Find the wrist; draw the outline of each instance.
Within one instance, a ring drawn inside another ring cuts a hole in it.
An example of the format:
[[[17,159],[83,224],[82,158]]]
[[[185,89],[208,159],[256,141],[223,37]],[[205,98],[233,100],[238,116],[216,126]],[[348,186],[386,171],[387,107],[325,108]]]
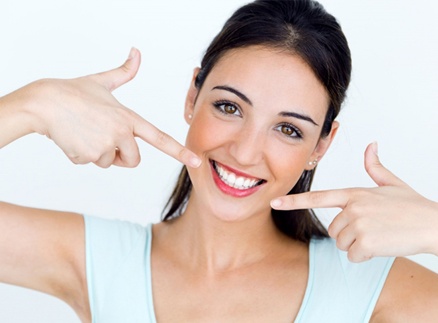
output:
[[[438,203],[424,198],[427,202],[426,203],[420,202],[418,205],[418,212],[419,216],[418,219],[419,223],[423,228],[422,233],[419,239],[421,239],[421,248],[416,252],[421,253],[426,253],[433,254],[438,256]]]
[[[33,132],[32,122],[33,118],[30,112],[31,110],[32,98],[29,92],[29,88],[32,85],[26,85],[26,86],[4,96],[0,98],[0,127],[2,130],[0,136],[0,148],[19,138]]]
[[[29,133],[38,133],[42,135],[47,135],[46,119],[44,111],[47,110],[50,104],[50,99],[54,95],[51,92],[51,80],[47,79],[41,79],[29,84],[24,89],[23,101],[21,103],[22,120]]]
[[[438,256],[438,202],[431,201],[431,212],[433,224],[433,230],[432,234],[433,238],[433,244],[431,249],[431,253],[437,256]]]

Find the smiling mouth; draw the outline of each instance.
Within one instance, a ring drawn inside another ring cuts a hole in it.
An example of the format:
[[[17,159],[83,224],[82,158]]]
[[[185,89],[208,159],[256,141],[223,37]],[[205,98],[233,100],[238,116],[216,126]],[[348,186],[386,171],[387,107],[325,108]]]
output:
[[[235,174],[231,171],[226,169],[220,165],[216,162],[212,160],[211,162],[216,173],[221,181],[230,187],[240,190],[245,190],[250,189],[263,184],[267,181],[266,180],[254,178],[247,177]]]

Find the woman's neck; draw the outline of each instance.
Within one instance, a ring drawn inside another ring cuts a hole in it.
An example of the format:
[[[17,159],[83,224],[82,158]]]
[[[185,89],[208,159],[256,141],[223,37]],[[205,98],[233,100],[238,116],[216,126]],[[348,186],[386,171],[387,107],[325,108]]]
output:
[[[271,218],[269,211],[263,214],[254,214],[244,219],[236,221],[225,221],[212,214],[207,214],[205,208],[190,200],[183,215],[167,224],[163,223],[161,229],[163,241],[174,250],[173,254],[179,257],[187,263],[187,259],[191,260],[189,265],[193,266],[204,271],[208,274],[214,274],[246,267],[261,261],[294,242],[277,230]]]

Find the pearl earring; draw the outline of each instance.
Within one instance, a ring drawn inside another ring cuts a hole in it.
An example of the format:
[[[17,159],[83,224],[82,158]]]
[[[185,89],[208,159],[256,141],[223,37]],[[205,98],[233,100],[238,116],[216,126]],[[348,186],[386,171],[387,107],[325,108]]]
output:
[[[318,159],[315,159],[315,160],[308,162],[309,166],[316,166],[318,163]]]
[[[188,119],[192,119],[193,115],[191,114],[189,114],[188,117]]]

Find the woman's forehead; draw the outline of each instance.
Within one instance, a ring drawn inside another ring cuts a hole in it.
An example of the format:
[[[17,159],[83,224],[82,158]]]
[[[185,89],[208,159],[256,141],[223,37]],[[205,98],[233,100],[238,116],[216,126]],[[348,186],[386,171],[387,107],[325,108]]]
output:
[[[327,91],[304,60],[298,55],[276,49],[259,46],[252,46],[228,51],[221,57],[211,71],[203,87],[207,92],[218,86],[226,86],[237,89],[251,100],[255,104],[264,104],[268,103],[283,107],[287,105],[295,105],[301,108],[312,108],[316,114],[320,109],[325,116],[329,102]]]

